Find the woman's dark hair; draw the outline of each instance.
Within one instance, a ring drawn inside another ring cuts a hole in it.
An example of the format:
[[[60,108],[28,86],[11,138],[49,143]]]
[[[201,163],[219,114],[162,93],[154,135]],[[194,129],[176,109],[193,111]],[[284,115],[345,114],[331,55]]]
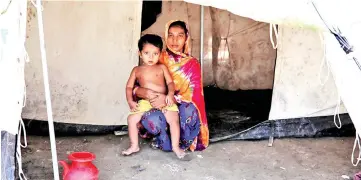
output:
[[[161,37],[157,35],[153,34],[147,34],[143,36],[139,39],[138,43],[138,47],[139,51],[143,51],[142,50],[145,44],[149,44],[148,43],[153,45],[157,47],[162,51],[163,47],[163,42]]]
[[[168,30],[172,27],[179,27],[183,29],[186,35],[188,34],[188,30],[184,21],[176,21],[174,22],[169,25],[169,29]]]

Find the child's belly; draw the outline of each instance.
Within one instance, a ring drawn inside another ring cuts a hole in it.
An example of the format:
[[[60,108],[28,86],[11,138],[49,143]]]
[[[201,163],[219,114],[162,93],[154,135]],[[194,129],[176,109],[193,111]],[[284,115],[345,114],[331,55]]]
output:
[[[154,83],[148,82],[146,84],[145,82],[143,86],[141,85],[143,87],[154,91],[159,93],[166,94],[166,85],[164,84],[158,84]]]

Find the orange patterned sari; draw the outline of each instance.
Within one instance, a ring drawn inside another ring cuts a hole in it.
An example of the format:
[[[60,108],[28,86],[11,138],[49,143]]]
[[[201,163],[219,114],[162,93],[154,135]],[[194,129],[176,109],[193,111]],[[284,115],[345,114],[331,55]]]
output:
[[[203,89],[203,84],[201,71],[200,64],[197,59],[190,55],[190,36],[188,30],[187,38],[184,49],[183,53],[176,52],[167,46],[166,50],[162,52],[160,60],[161,63],[167,66],[173,78],[175,85],[177,99],[179,99],[184,102],[190,102],[194,104],[198,111],[200,123],[200,131],[198,135],[194,140],[190,148],[191,151],[198,150],[204,150],[209,144],[209,133],[207,119],[206,115],[204,98]],[[167,41],[169,26],[172,22],[167,23],[165,33],[165,43]]]

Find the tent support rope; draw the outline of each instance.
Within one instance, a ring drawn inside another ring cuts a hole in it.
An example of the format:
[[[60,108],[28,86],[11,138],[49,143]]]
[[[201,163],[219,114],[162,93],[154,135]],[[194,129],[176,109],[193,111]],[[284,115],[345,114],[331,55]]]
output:
[[[328,80],[329,79],[330,71],[330,66],[326,58],[326,44],[325,46],[323,35],[320,33],[319,32],[320,41],[322,44],[323,49],[324,49],[323,53],[323,57],[321,61],[321,65],[320,66],[318,75],[321,86],[324,86]],[[336,88],[336,90],[338,95],[338,99],[336,105],[335,111],[334,114],[334,123],[335,125],[339,130],[342,126],[341,119],[339,113],[340,112],[341,98],[337,90]],[[321,78],[321,74],[322,68],[324,65],[324,63],[326,63],[327,69],[327,75],[324,81],[322,82]],[[336,121],[336,117],[337,115],[337,119]],[[336,81],[335,78],[334,81]]]
[[[346,38],[342,35],[340,30],[338,27],[330,26],[328,25],[319,12],[314,2],[312,1],[311,1],[314,8],[320,18],[328,29],[332,35],[334,35],[336,39],[339,43],[346,55],[351,56],[354,61],[359,69],[361,70],[361,66],[356,57],[352,56],[353,50],[353,46],[351,46]],[[356,135],[353,148],[351,157],[351,161],[354,166],[357,166],[359,162],[361,159],[361,147],[359,133],[356,129]],[[334,116],[334,122],[337,128],[341,128],[341,121],[339,115],[339,111],[341,100],[341,98],[339,94],[338,96],[338,100]],[[354,159],[354,155],[356,148],[356,146],[358,146],[359,152],[356,162],[357,163],[354,163],[355,157]],[[339,125],[337,125],[336,120],[336,114],[338,115]]]
[[[277,24],[274,24],[270,23],[270,40],[272,45],[274,49],[277,49],[278,45],[278,31],[276,25]],[[273,39],[273,31],[274,29],[276,40],[276,46],[274,41]]]
[[[358,135],[358,133],[356,130],[356,137],[354,142],[353,149],[351,157],[351,161],[354,166],[357,166],[360,160],[361,160],[360,156],[361,158],[361,148],[360,139]],[[354,163],[355,157],[354,159],[355,148],[356,150],[356,145],[358,145],[359,151],[358,158],[357,156],[356,163]]]

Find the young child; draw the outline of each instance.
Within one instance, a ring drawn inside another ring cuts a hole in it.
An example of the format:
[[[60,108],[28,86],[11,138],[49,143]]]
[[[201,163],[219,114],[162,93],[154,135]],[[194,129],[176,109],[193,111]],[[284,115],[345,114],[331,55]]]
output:
[[[153,108],[152,107],[148,99],[143,99],[138,102],[134,101],[132,92],[134,85],[137,79],[140,86],[154,91],[159,93],[166,94],[166,100],[167,106],[161,109],[165,116],[166,120],[170,127],[172,147],[173,152],[177,155],[178,158],[182,158],[187,154],[179,147],[180,133],[178,107],[173,101],[174,97],[175,86],[171,76],[166,66],[162,64],[158,64],[158,62],[163,45],[162,38],[156,35],[148,34],[141,37],[138,43],[139,53],[142,63],[140,66],[134,67],[131,73],[126,86],[126,97],[131,111],[128,117],[128,129],[130,141],[130,147],[121,153],[124,155],[129,155],[139,151],[138,134],[137,123],[140,122],[142,115],[146,112]]]

